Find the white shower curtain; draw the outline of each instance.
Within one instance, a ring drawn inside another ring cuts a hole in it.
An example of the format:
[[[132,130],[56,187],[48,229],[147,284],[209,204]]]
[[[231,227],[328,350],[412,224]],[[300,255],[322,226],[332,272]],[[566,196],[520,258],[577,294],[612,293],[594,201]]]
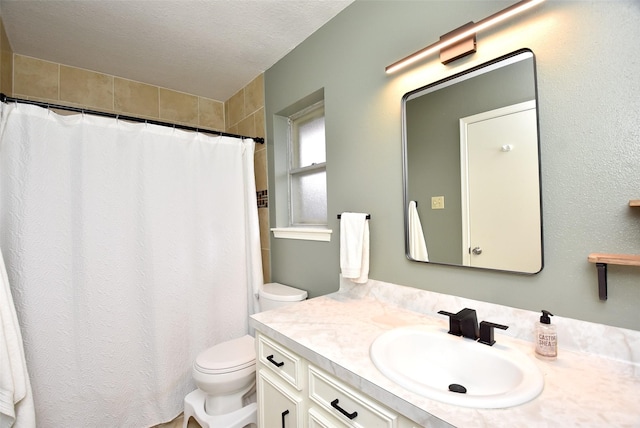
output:
[[[0,239],[23,336],[26,359],[32,385],[38,427],[144,427],[167,421],[181,413],[184,395],[196,388],[191,379],[191,365],[198,352],[213,344],[246,334],[262,275],[253,165],[254,142],[230,137],[216,137],[159,126],[86,115],[61,116],[42,108],[23,104],[2,104],[0,147]]]

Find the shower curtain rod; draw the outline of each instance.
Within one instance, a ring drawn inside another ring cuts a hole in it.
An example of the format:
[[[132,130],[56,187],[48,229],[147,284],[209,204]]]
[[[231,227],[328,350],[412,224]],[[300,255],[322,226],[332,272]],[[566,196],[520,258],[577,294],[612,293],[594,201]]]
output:
[[[250,137],[213,130],[166,122],[113,113],[104,112],[81,108],[52,104],[47,102],[43,102],[10,97],[6,96],[4,93],[0,93],[0,102],[12,102],[29,104],[49,109],[56,109],[94,115],[136,122],[147,123],[162,126],[170,127],[183,130],[212,134],[222,136],[240,138],[242,139],[249,138],[253,139],[255,143],[264,144],[264,138],[260,137]]]

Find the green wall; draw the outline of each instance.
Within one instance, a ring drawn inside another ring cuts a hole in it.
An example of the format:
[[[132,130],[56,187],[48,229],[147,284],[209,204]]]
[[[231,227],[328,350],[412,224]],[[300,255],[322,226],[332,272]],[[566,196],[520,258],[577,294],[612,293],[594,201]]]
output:
[[[274,139],[274,115],[322,88],[325,92],[329,226],[334,232],[330,243],[271,238],[272,280],[307,289],[312,298],[338,289],[339,261],[339,225],[335,215],[346,210],[371,213],[371,278],[378,280],[532,310],[547,309],[557,315],[640,330],[640,267],[609,266],[609,299],[605,302],[598,300],[595,266],[586,261],[590,252],[640,253],[640,209],[628,208],[628,200],[640,198],[640,62],[638,58],[640,34],[640,4],[636,1],[548,1],[513,20],[478,35],[478,53],[445,66],[432,57],[405,71],[386,76],[384,67],[436,40],[442,35],[467,22],[477,21],[505,7],[502,1],[357,1],[265,72],[265,84],[270,216],[273,222],[277,201],[275,189],[274,153],[287,142]],[[409,91],[520,48],[530,48],[536,55],[538,79],[545,267],[540,274],[530,276],[410,262],[404,256],[401,141],[401,97]]]

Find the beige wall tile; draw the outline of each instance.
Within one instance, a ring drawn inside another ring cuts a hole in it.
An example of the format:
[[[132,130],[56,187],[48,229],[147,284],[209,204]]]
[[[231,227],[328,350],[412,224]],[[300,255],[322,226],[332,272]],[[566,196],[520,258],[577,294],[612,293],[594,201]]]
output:
[[[58,88],[59,64],[20,55],[14,55],[14,84],[13,82],[14,95],[18,95],[30,97],[38,97],[42,99],[53,100],[58,100]]]
[[[199,104],[199,117],[198,126],[221,131],[225,131],[224,103],[222,102],[207,98],[200,97],[198,100]]]
[[[226,123],[227,127],[236,125],[243,119],[245,118],[244,105],[244,88],[234,95],[225,103]]]
[[[263,74],[261,74],[257,77],[245,87],[245,114],[247,115],[255,112],[264,106],[264,79]]]
[[[261,253],[262,255],[263,276],[263,280],[266,284],[267,283],[271,282],[270,259],[270,250],[268,249],[262,249]]]
[[[114,77],[114,109],[115,111],[138,116],[155,118],[159,118],[159,100],[158,87],[120,78]]]
[[[13,53],[2,21],[0,17],[0,91],[6,95],[11,96],[13,93],[12,83],[13,73]]]
[[[9,51],[2,50],[0,53],[0,92],[4,93],[5,95],[12,96],[13,92],[12,88],[13,62],[13,54]]]
[[[113,77],[108,75],[68,66],[60,65],[60,101],[73,103],[102,110],[114,111]]]
[[[198,97],[184,93],[170,90],[164,88],[160,88],[160,119],[170,121],[184,123],[195,126],[198,126]]]
[[[268,208],[258,208],[258,215],[260,227],[260,240],[262,249],[270,249],[270,244],[269,215]]]
[[[246,136],[253,137],[255,133],[255,127],[253,114],[241,120],[237,125],[238,134]]]
[[[264,108],[260,108],[260,109],[256,111],[253,115],[254,117],[255,137],[259,137],[266,138],[266,130],[265,117]]]
[[[265,148],[263,144],[256,144],[256,151],[254,157],[254,167],[256,186],[257,191],[263,190],[267,190],[268,186],[267,171],[267,153]]]
[[[238,134],[239,136],[238,126],[236,125],[230,127],[229,128],[228,126],[226,132],[229,133],[234,134]]]

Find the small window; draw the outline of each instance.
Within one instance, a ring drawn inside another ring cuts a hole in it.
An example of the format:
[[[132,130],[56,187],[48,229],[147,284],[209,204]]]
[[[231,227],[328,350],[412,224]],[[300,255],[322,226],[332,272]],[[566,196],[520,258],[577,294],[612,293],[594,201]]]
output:
[[[310,226],[327,225],[327,198],[324,102],[319,102],[289,117],[289,167],[288,171],[289,181],[289,198],[290,226]]]

